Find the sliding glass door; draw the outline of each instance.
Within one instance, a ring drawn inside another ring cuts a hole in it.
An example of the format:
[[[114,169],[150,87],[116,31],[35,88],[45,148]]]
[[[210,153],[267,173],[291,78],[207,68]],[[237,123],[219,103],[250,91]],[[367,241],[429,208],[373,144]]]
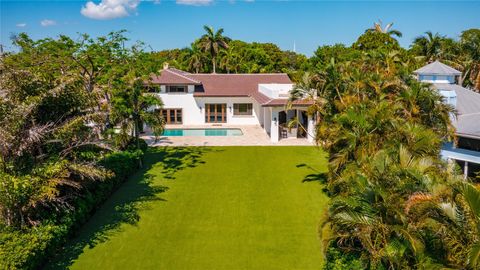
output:
[[[205,122],[208,123],[226,123],[226,104],[205,104]]]

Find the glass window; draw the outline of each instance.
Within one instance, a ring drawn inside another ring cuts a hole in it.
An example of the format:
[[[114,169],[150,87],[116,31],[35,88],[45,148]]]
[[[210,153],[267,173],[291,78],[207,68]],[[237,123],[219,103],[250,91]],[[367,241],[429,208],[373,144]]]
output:
[[[167,92],[172,93],[183,93],[187,92],[187,86],[181,85],[183,86],[177,85],[170,85],[172,86],[167,86]]]
[[[158,85],[149,85],[151,86],[147,86],[145,87],[148,92],[153,93],[159,93],[160,91],[160,86]]]
[[[234,106],[234,115],[252,115],[253,113],[253,107],[252,103],[235,103]]]
[[[182,124],[182,109],[162,109],[161,112],[162,116],[167,124]]]
[[[176,112],[176,123],[181,124],[182,122],[182,110],[180,109],[179,108]]]

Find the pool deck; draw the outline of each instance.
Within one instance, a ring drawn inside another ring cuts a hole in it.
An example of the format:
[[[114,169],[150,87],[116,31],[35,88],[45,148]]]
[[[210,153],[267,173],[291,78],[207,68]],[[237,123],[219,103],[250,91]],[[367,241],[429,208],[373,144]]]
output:
[[[294,138],[282,139],[276,143],[271,142],[267,133],[258,125],[228,125],[216,126],[208,125],[194,126],[172,125],[167,125],[166,129],[199,128],[240,128],[244,134],[240,136],[169,136],[171,137],[161,136],[155,143],[155,137],[147,131],[142,137],[151,146],[293,146],[300,145],[311,146],[316,144],[310,142],[306,139],[302,138]]]

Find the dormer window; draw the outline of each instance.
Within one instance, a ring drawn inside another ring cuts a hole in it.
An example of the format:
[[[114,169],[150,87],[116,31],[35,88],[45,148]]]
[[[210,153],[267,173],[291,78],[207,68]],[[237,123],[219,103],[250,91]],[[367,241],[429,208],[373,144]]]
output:
[[[171,86],[166,86],[167,93],[186,93],[188,88],[186,85],[169,85]]]

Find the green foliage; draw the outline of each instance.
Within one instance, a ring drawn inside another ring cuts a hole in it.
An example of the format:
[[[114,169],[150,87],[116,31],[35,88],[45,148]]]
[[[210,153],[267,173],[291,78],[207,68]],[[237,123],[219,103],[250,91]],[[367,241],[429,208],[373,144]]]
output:
[[[449,118],[452,108],[444,104],[440,95],[427,85],[418,82],[411,78],[409,65],[404,63],[405,51],[398,50],[396,42],[391,42],[391,37],[379,31],[367,31],[351,49],[340,46],[319,48],[316,58],[318,71],[309,75],[293,89],[291,99],[307,98],[313,101],[308,111],[319,119],[317,126],[317,140],[330,154],[327,188],[331,198],[327,221],[323,225],[323,230],[332,232],[323,236],[325,242],[335,245],[335,250],[327,249],[327,268],[350,268],[349,263],[364,263],[366,267],[355,267],[373,269],[405,269],[445,267],[475,269],[478,261],[478,223],[471,205],[476,205],[476,199],[467,198],[467,189],[459,189],[455,187],[460,178],[438,158],[442,141],[451,139],[454,131]],[[363,51],[359,60],[349,56],[359,50]],[[327,54],[334,55],[328,63]]]
[[[238,40],[229,40],[227,49],[219,50],[217,57],[218,66],[216,68],[216,72],[221,73],[274,73],[285,72],[291,76],[293,80],[300,79],[304,71],[308,69],[310,65],[307,57],[301,54],[289,51],[282,51],[277,45],[269,43],[248,43]],[[159,63],[168,62],[170,66],[194,73],[206,73],[214,71],[211,64],[212,56],[200,49],[199,40],[192,43],[190,48],[168,50],[152,53],[152,57]]]
[[[59,239],[65,238],[66,231],[65,226],[57,226],[49,224],[45,224],[34,228],[26,229],[21,231],[15,230],[0,229],[0,269],[36,269],[49,254],[51,247],[60,244]]]
[[[471,87],[480,92],[480,29],[473,28],[462,32],[460,36],[460,40],[456,40],[443,36],[438,33],[427,32],[423,35],[416,38],[413,42],[409,51],[411,55],[415,56],[417,59],[417,67],[418,67],[435,60],[441,60],[461,71],[463,74],[460,82],[466,87]]]
[[[389,34],[375,31],[368,31],[359,37],[356,42],[352,46],[352,48],[361,50],[365,51],[370,50],[378,50],[382,49],[393,50],[399,50],[400,46],[397,40],[391,37]]]
[[[82,196],[77,197],[73,203],[71,208],[56,215],[50,215],[48,220],[42,222],[33,227],[25,227],[21,229],[17,229],[6,227],[0,227],[0,269],[36,269],[50,256],[65,243],[70,234],[79,229],[81,225],[85,223],[98,205],[108,198],[113,191],[125,180],[138,169],[138,161],[143,158],[144,153],[141,149],[132,151],[114,152],[105,155],[105,157],[99,163],[114,174],[109,179],[101,182],[94,182],[89,185],[81,192]],[[13,200],[18,205],[22,200]],[[18,192],[22,194],[28,194],[25,192]],[[141,145],[146,145],[145,141]]]
[[[328,270],[344,270],[348,269],[353,270],[366,269],[359,257],[352,254],[346,254],[337,248],[332,246],[327,249],[326,254],[326,262],[324,265],[323,269]]]
[[[362,56],[362,52],[358,50],[346,46],[342,44],[336,44],[332,46],[327,45],[325,46],[318,47],[314,54],[309,60],[314,68],[320,69],[325,67],[330,63],[332,58],[339,62],[345,62],[354,60],[359,58]]]

